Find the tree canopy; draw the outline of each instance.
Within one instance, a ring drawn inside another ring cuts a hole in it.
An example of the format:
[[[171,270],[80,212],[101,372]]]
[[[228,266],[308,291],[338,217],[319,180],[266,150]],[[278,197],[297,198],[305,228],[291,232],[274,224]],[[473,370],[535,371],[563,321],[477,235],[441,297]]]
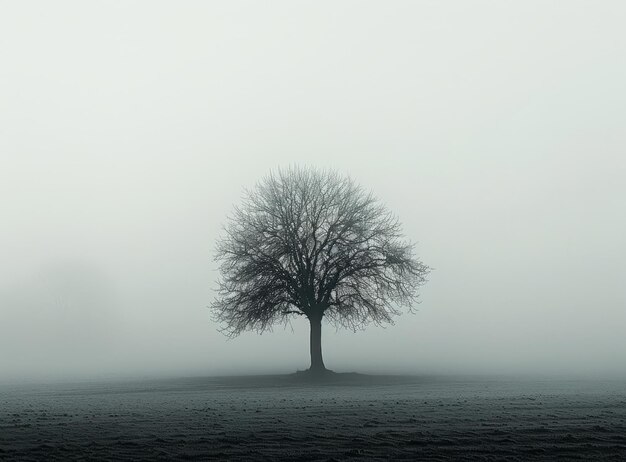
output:
[[[228,219],[222,238],[218,241],[216,257],[221,275],[217,297],[212,305],[217,320],[222,323],[227,334],[233,336],[246,330],[265,331],[277,323],[286,322],[291,315],[303,315],[311,320],[325,318],[335,325],[355,329],[362,327],[371,322],[379,324],[390,322],[402,305],[411,309],[417,301],[418,288],[425,282],[429,268],[416,257],[413,244],[405,239],[399,221],[380,201],[349,178],[328,170],[294,167],[270,173],[254,187],[246,191],[242,202]]]

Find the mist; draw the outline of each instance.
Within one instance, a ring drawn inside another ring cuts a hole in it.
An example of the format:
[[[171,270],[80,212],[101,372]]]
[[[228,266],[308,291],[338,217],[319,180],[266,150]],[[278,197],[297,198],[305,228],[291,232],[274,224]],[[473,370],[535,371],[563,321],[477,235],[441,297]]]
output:
[[[217,272],[213,249],[227,217],[245,191],[271,170],[292,165],[330,168],[346,174],[380,198],[399,217],[421,260],[433,268],[414,314],[399,316],[394,325],[355,332],[322,327],[326,366],[337,371],[427,374],[562,374],[609,377],[625,375],[626,182],[625,4],[618,2],[394,2],[393,8],[382,2],[77,2],[4,2],[0,24],[0,380],[279,373],[307,368],[309,326],[301,318],[261,336],[249,332],[229,341],[220,331],[208,308],[215,295]]]

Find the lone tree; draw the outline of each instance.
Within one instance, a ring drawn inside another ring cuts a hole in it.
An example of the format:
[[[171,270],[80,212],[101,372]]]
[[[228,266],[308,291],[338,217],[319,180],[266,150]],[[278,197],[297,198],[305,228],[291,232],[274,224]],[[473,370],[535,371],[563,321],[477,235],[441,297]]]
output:
[[[216,320],[225,325],[224,332],[231,337],[247,330],[267,331],[276,323],[287,323],[290,315],[306,316],[310,323],[310,372],[316,374],[325,373],[321,344],[321,322],[324,317],[334,325],[356,330],[371,322],[378,324],[392,321],[393,316],[399,314],[398,305],[411,306],[417,299],[417,291],[430,270],[414,254],[414,246],[404,239],[399,222],[375,197],[348,178],[327,170],[295,167],[269,174],[252,189],[246,191],[243,201],[229,218],[223,237],[218,241],[216,259],[220,264],[219,294],[212,305]]]

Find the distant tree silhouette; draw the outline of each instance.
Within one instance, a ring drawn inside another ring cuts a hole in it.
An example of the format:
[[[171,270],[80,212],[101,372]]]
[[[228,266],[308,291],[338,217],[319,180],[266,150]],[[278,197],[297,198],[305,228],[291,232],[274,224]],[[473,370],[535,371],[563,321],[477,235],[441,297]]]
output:
[[[235,208],[217,245],[216,259],[220,264],[219,292],[212,305],[216,320],[225,326],[223,330],[228,336],[235,336],[246,330],[265,331],[277,323],[286,323],[291,315],[306,316],[310,323],[310,372],[317,374],[326,372],[321,349],[321,322],[324,317],[333,324],[355,330],[371,322],[378,324],[392,321],[393,316],[399,314],[398,306],[411,306],[417,299],[417,291],[430,270],[414,254],[414,246],[404,239],[399,222],[378,200],[348,178],[331,171],[295,167],[269,174],[252,189],[246,191],[242,204]]]

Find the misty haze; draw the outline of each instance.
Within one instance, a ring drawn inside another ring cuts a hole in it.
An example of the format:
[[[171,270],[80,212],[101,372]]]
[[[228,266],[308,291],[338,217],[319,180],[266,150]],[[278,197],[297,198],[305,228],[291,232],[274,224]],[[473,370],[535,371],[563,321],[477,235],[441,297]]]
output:
[[[623,208],[626,195],[626,63],[626,5],[619,1],[511,2],[342,1],[338,2],[62,2],[3,2],[0,15],[0,460],[145,459],[339,460],[352,459],[626,459],[626,215]]]

